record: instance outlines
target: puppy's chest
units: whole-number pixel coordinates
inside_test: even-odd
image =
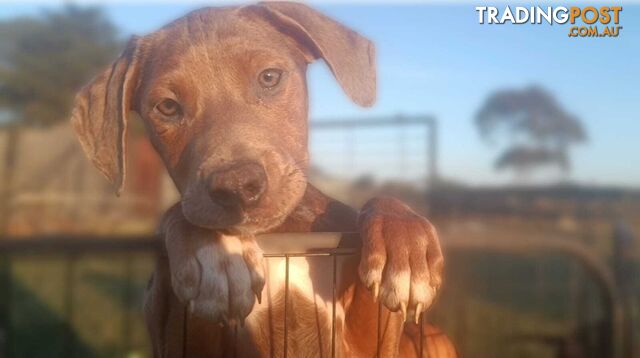
[[[336,345],[336,351],[339,351],[344,315],[343,303],[340,294],[344,285],[344,273],[345,263],[343,259],[326,256],[306,257],[272,258],[266,259],[265,273],[267,278],[261,304],[257,304],[247,319],[241,338],[250,341],[260,355],[279,356],[284,352],[285,333],[289,357],[311,356],[330,356],[332,343]],[[333,322],[335,308],[335,329]]]

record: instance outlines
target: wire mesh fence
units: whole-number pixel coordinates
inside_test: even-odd
[[[352,181],[363,180],[397,181],[409,183],[425,190],[437,180],[437,131],[435,118],[431,116],[390,116],[381,118],[325,120],[314,121],[311,125],[311,149],[312,163],[322,175],[338,180]]]

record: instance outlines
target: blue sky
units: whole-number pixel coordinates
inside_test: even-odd
[[[320,118],[431,114],[438,118],[440,130],[440,147],[439,168],[443,176],[476,185],[508,183],[515,181],[512,174],[494,172],[492,162],[500,148],[481,141],[473,124],[473,116],[491,91],[507,87],[518,88],[537,83],[551,90],[568,111],[582,119],[590,137],[589,143],[573,148],[573,168],[570,179],[589,184],[609,184],[640,187],[640,19],[640,5],[625,4],[621,17],[622,32],[620,38],[567,38],[568,25],[479,25],[474,7],[485,3],[468,3],[456,5],[441,4],[319,4],[314,6],[372,39],[377,45],[379,86],[378,101],[372,109],[362,109],[350,103],[322,63],[311,66],[309,73],[312,118]],[[135,4],[114,3],[103,5],[108,15],[121,30],[123,36],[147,33],[191,9],[196,8],[198,4],[144,3]],[[2,3],[0,7],[0,19],[20,15],[37,14],[40,8],[56,5]],[[548,182],[559,178],[554,173],[543,172],[530,181]],[[322,149],[314,144],[315,151],[320,157]],[[412,144],[404,150],[421,150]],[[407,176],[418,175],[410,170]],[[412,137],[410,132],[401,135]]]

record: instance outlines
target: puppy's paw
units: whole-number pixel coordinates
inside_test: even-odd
[[[216,321],[235,322],[242,322],[251,311],[256,299],[260,299],[265,280],[262,262],[262,252],[253,237],[230,236],[193,226],[177,213],[169,212],[163,223],[163,230],[171,274],[171,281],[174,292],[181,302],[188,305],[193,314]]]
[[[391,198],[378,198],[370,201],[364,206],[359,217],[359,230],[363,241],[361,261],[359,267],[359,275],[364,285],[372,291],[375,300],[379,299],[389,310],[396,311],[400,310],[405,321],[408,315],[418,321],[419,315],[431,305],[442,280],[443,258],[435,227],[426,219],[418,215],[402,202]]]

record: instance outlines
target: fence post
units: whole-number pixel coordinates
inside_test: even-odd
[[[2,255],[0,258],[0,287],[4,288],[0,292],[0,358],[10,357],[12,349],[12,332],[11,311],[10,307],[11,303],[12,287],[12,276],[11,261],[9,255]]]
[[[123,320],[122,325],[123,341],[123,356],[128,356],[132,350],[131,334],[132,332],[131,326],[132,322],[132,316],[131,309],[133,301],[133,261],[132,254],[126,254],[124,258],[124,264],[125,286],[123,292]]]
[[[622,345],[621,349],[623,357],[636,357],[638,352],[636,352],[634,340],[634,321],[632,316],[634,303],[634,293],[635,283],[634,278],[633,247],[635,239],[628,225],[624,221],[619,221],[614,225],[613,236],[613,268],[616,285],[620,294],[621,305],[624,311],[623,318]]]
[[[77,343],[74,330],[75,306],[74,298],[75,294],[75,283],[76,263],[78,258],[76,253],[69,253],[66,258],[66,263],[64,273],[64,288],[63,292],[64,308],[64,316],[66,321],[65,330],[65,343],[64,341],[65,356],[70,358],[75,357],[77,353],[76,348]]]
[[[428,172],[429,180],[429,185],[428,187],[432,192],[438,184],[439,179],[438,168],[438,129],[437,120],[434,118],[430,118],[429,122],[429,143],[428,147],[429,173]]]
[[[14,188],[13,181],[19,143],[20,129],[18,125],[14,124],[5,129],[7,134],[6,138],[5,153],[3,166],[2,185],[0,192],[0,235],[0,241],[6,237],[10,220],[13,190]],[[11,314],[11,293],[12,279],[11,260],[9,256],[5,256],[0,259],[0,287],[5,287],[4,295],[0,296],[0,357],[9,357],[11,354],[12,333]]]

